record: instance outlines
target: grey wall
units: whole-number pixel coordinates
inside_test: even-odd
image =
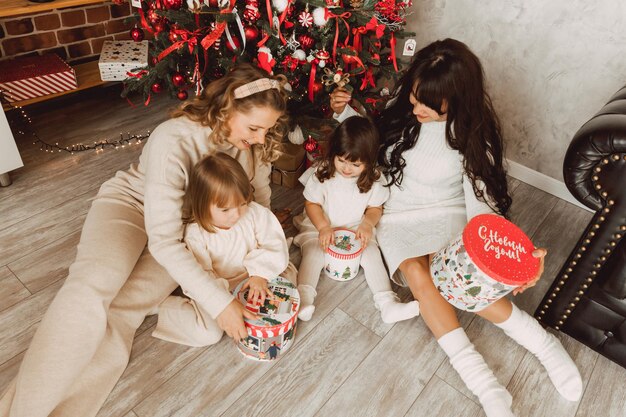
[[[407,18],[407,29],[416,33],[417,49],[435,40],[450,37],[463,41],[479,56],[485,69],[488,88],[502,122],[506,143],[507,157],[525,166],[562,181],[561,167],[564,155],[572,135],[622,86],[626,84],[626,2],[622,0],[480,0],[413,0],[412,14]]]

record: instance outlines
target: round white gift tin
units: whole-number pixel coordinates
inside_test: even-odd
[[[467,224],[463,232],[448,245],[434,255],[431,264],[431,275],[435,285],[444,298],[451,304],[460,309],[470,311],[480,311],[518,287],[525,284],[537,276],[539,268],[539,259],[532,257],[533,244],[521,229],[502,217],[492,214],[484,214],[475,217]]]
[[[292,343],[296,330],[297,318],[300,302],[299,294],[295,286],[289,281],[281,277],[278,277],[269,282],[269,288],[274,297],[267,297],[263,305],[247,301],[249,289],[241,290],[247,280],[243,281],[235,288],[234,293],[235,298],[250,311],[260,316],[258,320],[243,319],[248,332],[248,338],[237,342],[237,347],[246,357],[257,360],[267,361],[276,359],[288,349]]]
[[[327,276],[338,281],[347,281],[355,278],[358,273],[360,265],[360,259],[363,249],[360,241],[356,239],[356,234],[350,230],[346,229],[335,229],[333,242],[328,248],[325,254],[325,265],[324,270]]]

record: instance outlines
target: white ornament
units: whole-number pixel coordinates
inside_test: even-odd
[[[287,7],[288,5],[288,0],[272,0],[272,5],[277,11],[282,13]]]
[[[304,50],[300,49],[296,49],[292,54],[292,57],[301,61],[305,60],[307,58],[306,53]]]
[[[326,61],[322,60],[320,60],[318,64],[318,65],[320,68],[324,68],[326,64]]]
[[[296,126],[292,132],[291,130],[288,134],[288,138],[290,142],[294,144],[299,145],[303,144],[305,140],[303,133],[299,125],[296,125]]]
[[[309,63],[313,61],[316,58],[312,55],[308,55],[306,58],[307,62],[309,62]]]
[[[389,96],[390,92],[388,88],[387,87],[383,87],[380,91],[380,96],[385,97],[385,96]]]
[[[315,25],[320,26],[320,27],[325,26],[328,21],[326,17],[326,9],[321,7],[314,9],[313,13],[313,18]]]

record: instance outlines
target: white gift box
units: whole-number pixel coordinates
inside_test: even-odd
[[[131,41],[104,41],[99,61],[99,68],[102,81],[122,81],[129,77],[128,72],[135,73],[139,69],[148,65],[148,41],[137,42]]]

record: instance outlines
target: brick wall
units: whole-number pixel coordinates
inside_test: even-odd
[[[116,5],[108,1],[101,4],[59,9],[25,15],[15,16],[0,19],[0,60],[23,55],[31,55],[52,52],[57,54],[67,61],[75,63],[95,59],[100,53],[104,40],[130,40],[129,31],[135,24],[125,22],[132,13],[130,4]]]

